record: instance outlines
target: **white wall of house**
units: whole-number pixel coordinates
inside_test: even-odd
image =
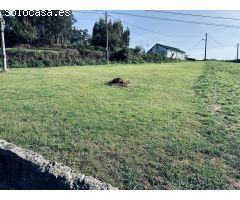
[[[156,45],[152,48],[152,52],[161,54],[165,55],[168,59],[169,58],[184,60],[185,58],[185,53],[177,51],[170,50],[165,48],[161,46]]]
[[[184,53],[177,51],[167,50],[167,57],[170,58],[184,60],[185,58],[185,53]]]

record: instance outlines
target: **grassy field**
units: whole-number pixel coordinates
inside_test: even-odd
[[[40,153],[47,158],[59,161],[85,174],[94,176],[122,189],[227,189],[240,188],[240,102],[240,65],[220,62],[183,62],[182,63],[102,66],[49,68],[45,69],[13,69],[9,72],[0,74],[0,138]],[[132,85],[128,88],[111,87],[104,83],[116,77],[122,77],[131,81]]]

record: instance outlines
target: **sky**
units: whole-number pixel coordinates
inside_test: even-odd
[[[203,11],[189,10],[185,11],[181,10],[175,11],[170,11],[173,12],[184,13],[198,15],[207,15],[228,18],[237,18],[239,20],[211,18],[172,14],[150,11],[136,11],[122,10],[114,11],[108,10],[109,19],[113,21],[117,19],[121,20],[124,28],[129,27],[130,31],[130,47],[134,47],[137,45],[142,45],[147,52],[154,44],[158,43],[178,48],[186,52],[186,54],[190,57],[198,59],[203,59],[204,55],[204,43],[205,33],[208,33],[207,54],[207,59],[217,59],[221,60],[230,59],[236,59],[237,53],[237,43],[240,43],[240,11]],[[82,11],[74,11],[74,15],[77,20],[75,27],[82,29],[87,29],[91,35],[94,23],[101,17],[104,17],[103,11],[89,11],[86,10]],[[199,24],[195,24],[171,21],[163,20],[159,20],[119,14],[115,12],[136,15],[140,15],[172,19],[202,22],[206,23],[221,24],[239,26],[239,28],[232,28],[220,26],[212,26]],[[239,56],[240,58],[240,51]]]

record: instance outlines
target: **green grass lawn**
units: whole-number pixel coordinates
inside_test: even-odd
[[[92,175],[121,189],[218,189],[239,188],[240,144],[240,105],[239,101],[240,93],[240,65],[236,64],[212,62],[182,62],[180,63],[100,66],[48,68],[42,69],[11,69],[8,73],[0,73],[0,138],[40,153],[49,159],[61,162],[87,175]],[[122,77],[131,81],[131,87],[127,88],[111,87],[104,83],[116,77]]]

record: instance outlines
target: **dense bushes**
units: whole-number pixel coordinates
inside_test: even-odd
[[[164,55],[149,53],[151,54],[147,54],[143,55],[143,58],[145,62],[155,63],[159,63],[163,61],[166,61],[167,59]]]
[[[75,49],[66,47],[65,48],[56,46],[51,50],[27,49],[23,49],[15,48],[7,49],[7,59],[9,67],[49,67],[54,66],[89,65],[93,65],[106,64],[106,53],[105,49],[100,47],[98,48],[94,47],[90,48],[86,48],[83,46],[76,46]],[[168,62],[172,61],[163,55],[155,54],[145,54],[144,52],[136,51],[135,49],[125,48],[121,48],[123,49],[118,49],[113,52],[110,52],[110,62],[115,63],[128,63],[132,64],[139,63],[155,63]]]
[[[136,51],[136,49],[132,49],[124,48],[123,49],[119,49],[119,50],[112,53],[110,57],[111,62],[112,61],[123,62],[132,64],[139,63],[158,63],[164,61],[166,61],[166,59],[163,55],[155,54],[146,54],[139,51]]]
[[[122,48],[124,49],[117,50],[111,53],[110,57],[110,61],[126,62],[128,61],[129,53],[129,49],[127,48]]]
[[[76,65],[87,65],[100,64],[104,64],[106,63],[105,58],[105,53],[100,51],[94,51],[78,49],[70,49],[62,51],[42,50],[24,50],[10,49],[8,50],[7,51],[7,57],[8,65],[11,67],[48,67],[53,66]]]

